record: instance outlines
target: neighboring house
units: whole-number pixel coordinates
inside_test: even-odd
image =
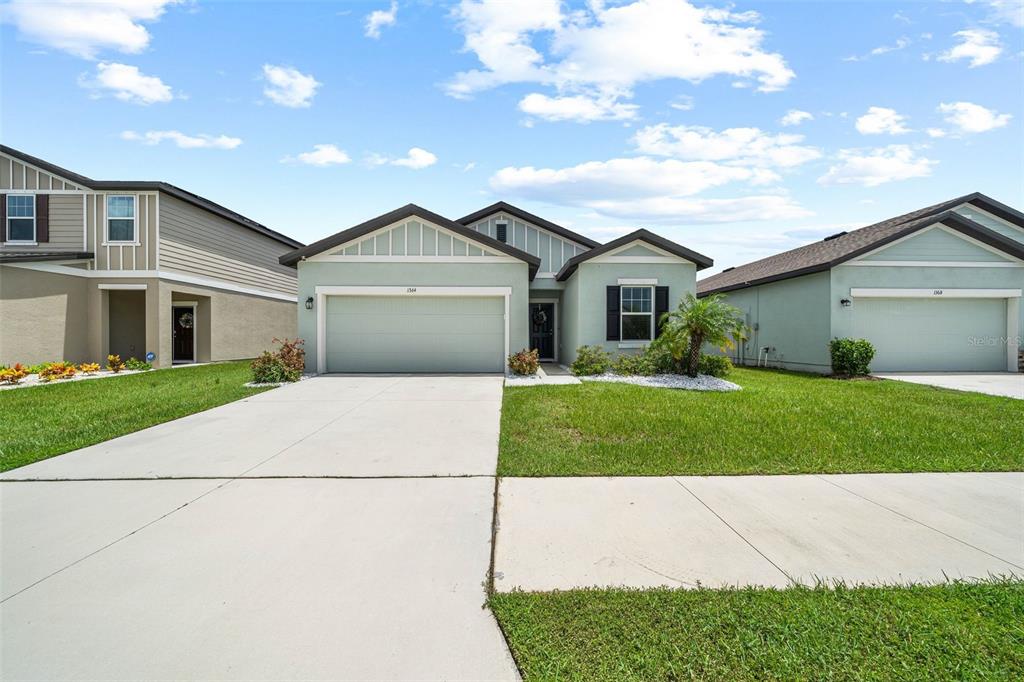
[[[977,192],[945,202],[738,267],[728,269],[698,282],[699,296],[726,292],[730,304],[742,309],[752,330],[748,343],[738,349],[738,361],[751,365],[766,354],[769,365],[815,372],[830,372],[828,340],[841,337],[867,338],[877,348],[872,371],[1017,371],[1024,327],[1021,292],[1024,287],[1024,214]]]
[[[143,359],[152,352],[155,366],[253,357],[269,346],[274,337],[295,336],[296,271],[278,263],[278,257],[302,244],[208,200],[163,182],[95,181],[0,144],[0,365],[58,360],[105,363],[108,353]]]
[[[632,351],[649,343],[657,333],[656,318],[687,292],[695,292],[696,270],[711,266],[712,260],[642,229],[604,245],[501,201],[455,222],[414,205],[408,205],[282,256],[281,263],[298,268],[299,287],[298,332],[307,342],[307,369],[318,372],[458,371],[503,372],[508,354],[524,348],[538,348],[542,359],[571,364],[578,346],[596,343],[613,352]]]

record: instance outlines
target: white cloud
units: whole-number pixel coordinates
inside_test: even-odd
[[[778,174],[766,169],[732,166],[706,161],[686,161],[637,157],[588,162],[565,168],[505,167],[490,178],[491,188],[499,194],[560,205],[587,208],[602,216],[659,222],[683,223],[792,218],[808,215],[807,211],[784,195],[766,194],[723,199],[696,197],[701,192],[733,183],[744,183],[756,186],[778,181]]]
[[[889,182],[929,176],[932,168],[937,162],[917,155],[908,145],[890,145],[885,147],[869,149],[844,149],[839,152],[839,163],[831,167],[826,174],[818,179],[818,183],[824,185],[860,185],[864,187],[875,187]]]
[[[940,128],[928,128],[926,131],[927,135],[932,138],[942,138],[947,136],[947,132]]]
[[[128,102],[145,105],[171,101],[174,97],[173,90],[158,77],[143,74],[137,67],[118,63],[109,63],[99,62],[96,67],[96,73],[92,78],[84,76],[79,78],[80,86],[93,90],[98,96],[105,91],[111,93],[115,98]]]
[[[468,97],[476,92],[510,83],[535,83],[555,87],[558,101],[582,95],[605,103],[604,110],[622,113],[620,100],[631,99],[635,85],[662,79],[681,79],[696,83],[719,74],[758,81],[761,91],[782,90],[794,76],[781,55],[763,50],[764,31],[748,25],[759,17],[753,12],[737,13],[711,8],[698,8],[682,0],[636,0],[628,4],[605,7],[603,2],[593,1],[584,9],[564,12],[560,0],[462,0],[453,13],[465,38],[465,51],[475,54],[482,68],[459,73],[445,85],[449,96]],[[550,45],[545,55],[534,44]]]
[[[988,109],[980,105],[968,102],[941,103],[938,108],[939,112],[945,114],[945,120],[957,128],[962,133],[975,133],[986,132],[998,128],[1006,126],[1012,117],[1010,114],[999,113],[993,110]]]
[[[630,120],[636,117],[637,105],[621,103],[615,97],[593,97],[582,95],[549,97],[539,93],[530,93],[519,102],[519,109],[525,113],[550,121],[566,121],[587,122],[603,120]]]
[[[912,131],[904,125],[906,117],[889,108],[871,106],[867,112],[856,120],[855,127],[862,134],[885,134],[896,135],[908,133]]]
[[[264,95],[274,102],[280,105],[293,108],[302,108],[310,106],[318,88],[322,85],[310,74],[304,74],[292,67],[263,64],[263,77],[266,82],[264,90]]]
[[[392,26],[396,23],[398,6],[396,2],[393,0],[388,10],[376,10],[372,12],[366,17],[365,36],[375,39],[379,39],[381,35],[381,30],[385,27]]]
[[[181,0],[106,0],[102,2],[91,2],[84,0],[59,0],[47,2],[36,0],[12,0],[0,9],[0,17],[4,22],[14,24],[25,39],[73,54],[86,59],[93,59],[102,50],[111,49],[124,53],[139,53],[149,45],[150,35],[143,23],[157,21],[169,5],[176,4]]]
[[[989,20],[998,23],[1007,23],[1017,27],[1024,27],[1024,0],[980,0],[981,3],[987,5],[990,9],[990,13]],[[965,0],[969,5],[979,0]]]
[[[281,162],[294,162],[321,167],[336,165],[348,164],[352,160],[347,153],[333,144],[315,144],[312,151],[303,152],[294,157],[285,157]]]
[[[912,42],[908,37],[902,36],[896,40],[894,44],[890,45],[884,45],[874,48],[864,55],[855,55],[844,57],[842,61],[853,62],[864,61],[872,57],[902,50],[909,46]]]
[[[961,60],[969,60],[969,67],[974,68],[992,63],[999,57],[1003,50],[997,32],[985,29],[966,29],[955,33],[954,37],[959,38],[960,42],[949,50],[939,55],[937,59],[944,62],[953,62]]]
[[[130,130],[121,133],[121,138],[128,141],[134,141],[149,145],[157,145],[164,141],[173,142],[178,148],[189,149],[209,148],[214,149],[234,149],[243,143],[240,138],[223,135],[215,136],[204,134],[188,135],[176,130],[158,131],[149,131],[141,134]]]
[[[810,113],[802,110],[790,109],[779,121],[780,124],[784,126],[797,126],[806,121],[814,120],[814,116]]]
[[[733,128],[717,131],[701,126],[673,126],[663,123],[642,128],[635,134],[633,141],[639,152],[649,155],[665,156],[688,161],[714,161],[734,165],[765,167],[793,167],[821,157],[820,151],[813,147],[801,145],[804,136],[791,134],[769,134],[757,128]]]
[[[414,147],[408,150],[407,157],[396,159],[391,161],[392,165],[400,166],[415,169],[422,169],[435,164],[437,160],[436,155],[422,148]]]
[[[682,111],[691,111],[695,106],[693,97],[686,95],[680,95],[670,102],[669,106],[674,109]]]
[[[365,160],[368,165],[373,166],[391,165],[418,170],[434,165],[437,161],[436,155],[424,149],[417,147],[409,148],[406,157],[392,158],[380,154],[374,153],[368,154]]]

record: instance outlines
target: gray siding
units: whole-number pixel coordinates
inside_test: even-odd
[[[328,253],[328,255],[347,256],[409,256],[413,257],[428,256],[506,256],[495,250],[483,249],[472,244],[448,231],[415,219],[410,219],[364,237],[357,241],[345,244]]]
[[[294,295],[296,291],[296,270],[278,263],[279,256],[293,249],[289,246],[165,194],[160,194],[160,269],[229,282],[239,285]]]
[[[541,258],[540,273],[557,273],[568,259],[587,250],[585,246],[559,237],[541,228],[499,212],[487,218],[472,224],[467,227],[497,239],[497,223],[504,222],[508,224],[507,233],[507,244]]]
[[[91,194],[86,197],[86,230],[87,250],[95,254],[94,269],[103,270],[156,270],[156,241],[158,202],[156,193],[137,193],[124,191],[111,194],[136,196],[136,236],[137,244],[108,244],[106,236],[106,193]]]

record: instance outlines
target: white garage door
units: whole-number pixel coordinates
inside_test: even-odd
[[[330,296],[326,298],[325,359],[327,372],[503,372],[505,337],[504,297],[410,296]]]
[[[876,348],[875,358],[871,365],[872,371],[1005,371],[1007,366],[1005,339],[1007,332],[1007,307],[1005,299],[989,298],[955,299],[906,298],[859,298],[854,303],[854,336],[868,339]]]

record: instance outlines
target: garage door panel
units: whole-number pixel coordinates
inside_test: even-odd
[[[504,368],[504,350],[505,334],[504,299],[499,297],[460,297],[398,296],[392,297],[332,296],[327,298],[325,363],[329,372],[501,372]]]
[[[871,366],[872,371],[1004,371],[1006,367],[1006,348],[998,340],[1006,336],[1006,303],[1004,299],[957,299],[865,298],[856,300],[853,311],[855,336],[868,339],[875,346],[876,354]]]

